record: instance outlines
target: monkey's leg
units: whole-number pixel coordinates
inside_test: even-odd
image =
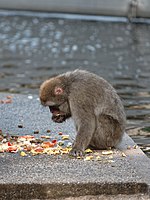
[[[83,156],[84,154],[85,149],[87,148],[90,142],[95,130],[95,117],[91,116],[87,116],[86,119],[78,122],[79,125],[76,125],[77,129],[77,135],[74,143],[72,149],[69,154],[72,156],[76,157],[79,156]]]
[[[121,126],[118,122],[118,121],[114,119],[110,116],[106,115],[101,115],[97,121],[97,128],[91,140],[89,147],[91,147],[97,149],[108,149],[110,147],[115,147],[120,140],[121,140],[123,133]]]

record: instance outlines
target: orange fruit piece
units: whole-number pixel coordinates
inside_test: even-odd
[[[17,147],[13,146],[9,146],[6,151],[9,152],[13,152],[14,154],[17,150]]]
[[[39,153],[43,152],[44,149],[40,147],[38,147],[33,150],[38,153]]]
[[[28,140],[29,139],[33,139],[35,137],[31,135],[24,135],[26,136],[21,136],[18,138],[23,138]]]
[[[47,141],[48,142],[43,142],[41,146],[44,148],[54,147],[56,143],[49,142]]]

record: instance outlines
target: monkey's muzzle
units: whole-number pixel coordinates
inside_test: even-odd
[[[50,111],[52,114],[52,120],[57,123],[61,123],[65,121],[67,117],[66,118],[66,114],[60,111],[59,108],[60,107],[54,106],[49,106]]]

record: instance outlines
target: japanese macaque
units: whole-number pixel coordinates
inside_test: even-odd
[[[97,75],[84,70],[74,70],[76,71],[67,72],[45,81],[40,88],[40,101],[43,106],[48,106],[52,115],[52,119],[54,122],[61,123],[67,119],[71,117],[74,121],[77,133],[75,141],[74,141],[70,155],[77,157],[83,155],[86,148],[99,149],[107,149],[111,147],[115,147],[120,142],[123,135],[125,129],[126,119],[124,108],[121,101],[114,88],[105,80],[101,77]]]

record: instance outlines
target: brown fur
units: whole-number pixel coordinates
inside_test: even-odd
[[[100,77],[92,73],[82,70],[75,70],[75,71],[62,74],[54,78],[50,79],[46,81],[41,85],[40,92],[40,100],[43,105],[51,107],[53,105],[57,111],[57,114],[60,113],[62,119],[53,121],[58,122],[64,122],[67,118],[72,117],[75,123],[77,134],[73,147],[70,153],[71,155],[76,156],[82,155],[85,149],[89,146],[96,149],[106,149],[110,147],[114,147],[118,144],[122,137],[125,127],[126,119],[124,109],[121,101],[115,90],[107,81]],[[62,94],[56,95],[54,91],[56,87],[62,88],[63,92]],[[55,118],[56,110],[53,114],[53,118]]]

